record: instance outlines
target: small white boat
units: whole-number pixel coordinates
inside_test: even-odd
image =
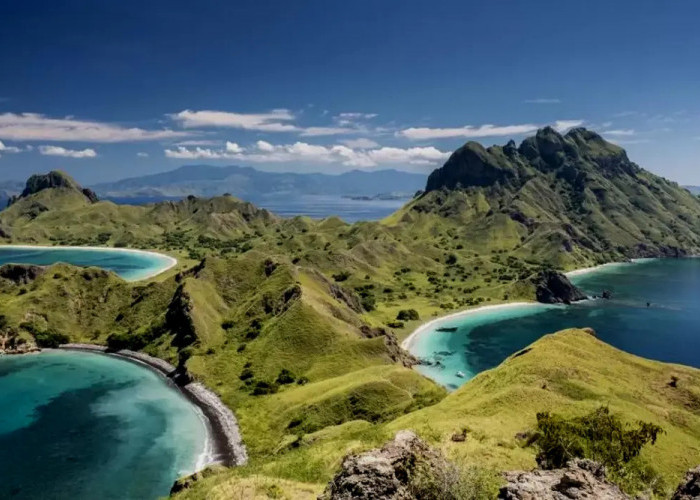
[[[458,371],[456,374],[456,376],[460,378],[464,378],[465,376],[465,375],[462,371]]]

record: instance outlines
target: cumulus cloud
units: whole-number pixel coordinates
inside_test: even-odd
[[[290,144],[273,144],[259,139],[253,146],[242,148],[237,144],[228,142],[225,149],[214,149],[197,147],[193,148],[180,147],[165,150],[166,157],[181,159],[230,159],[258,163],[282,163],[289,162],[335,164],[357,167],[372,167],[385,164],[424,165],[436,164],[445,160],[450,155],[433,147],[398,148],[394,147],[377,147],[376,142],[371,149],[355,148],[340,144],[325,146],[298,141]]]
[[[186,140],[184,141],[180,141],[175,144],[178,146],[216,146],[222,143],[220,140]]]
[[[20,148],[12,146],[6,146],[1,140],[0,142],[0,153],[18,153],[22,151]]]
[[[287,109],[277,109],[267,113],[248,114],[232,112],[209,110],[194,111],[190,110],[184,110],[170,116],[185,128],[200,127],[223,127],[270,132],[294,132],[300,129],[290,122],[294,120],[294,115]]]
[[[137,152],[136,156],[139,157],[144,158],[149,157],[149,154],[145,152]]]
[[[0,117],[0,138],[18,141],[31,141],[36,140],[108,143],[158,140],[184,137],[190,135],[188,132],[168,130],[147,130],[139,128],[128,128],[113,124],[70,118],[51,118],[40,114],[30,113],[2,113]]]
[[[75,158],[93,158],[97,156],[96,150],[90,148],[79,150],[74,150],[68,149],[58,146],[42,145],[44,146],[39,146],[39,150],[40,154],[50,156],[57,156]]]
[[[327,136],[336,135],[351,134],[359,132],[357,129],[349,127],[308,127],[301,130],[300,133],[301,136],[307,136],[311,137],[316,136]]]
[[[554,124],[555,129],[560,132],[564,132],[572,128],[581,126],[585,123],[584,120],[557,120]]]

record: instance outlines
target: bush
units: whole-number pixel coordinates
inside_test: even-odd
[[[262,395],[272,394],[276,393],[278,389],[277,385],[264,381],[256,381],[252,394],[255,396]]]
[[[397,315],[396,319],[400,321],[407,321],[416,320],[420,319],[419,314],[415,309],[410,309],[406,310],[400,310]]]
[[[276,383],[281,385],[295,383],[295,378],[291,371],[285,368],[283,368],[280,372],[276,379]]]
[[[568,461],[574,458],[586,458],[594,460],[612,469],[619,468],[639,455],[643,446],[649,443],[655,444],[657,437],[664,432],[661,427],[651,423],[639,422],[636,428],[623,423],[604,406],[584,416],[566,419],[558,415],[545,412],[537,414],[537,432],[534,437],[534,442],[538,449],[537,462],[543,468],[548,469],[564,467]]]
[[[367,295],[363,297],[360,300],[361,305],[365,311],[369,312],[373,311],[376,307],[376,300],[374,296],[372,295]]]
[[[59,345],[69,343],[70,339],[68,336],[53,329],[48,329],[45,331],[34,334],[35,339],[37,346],[44,348],[57,348]]]
[[[404,323],[400,321],[392,321],[387,323],[387,325],[391,328],[395,328],[400,329],[405,327]]]
[[[472,466],[461,468],[452,463],[446,461],[432,465],[420,459],[414,466],[411,472],[409,487],[413,497],[423,500],[479,500],[497,497],[501,481],[499,474],[479,467]]]
[[[337,282],[340,282],[345,281],[350,277],[350,273],[346,271],[343,271],[332,275],[333,279]]]

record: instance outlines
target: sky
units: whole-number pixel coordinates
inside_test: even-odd
[[[683,184],[700,184],[700,3],[694,0],[538,1],[361,0],[257,1],[164,0],[104,2],[65,0],[16,2],[0,0],[0,180],[21,180],[34,173],[60,168],[87,184],[164,171],[190,164],[245,165],[265,170],[337,173],[349,170],[394,168],[426,174],[443,163],[452,151],[470,139],[488,145],[519,141],[547,124],[562,130],[583,125],[626,148],[631,159],[645,168]]]

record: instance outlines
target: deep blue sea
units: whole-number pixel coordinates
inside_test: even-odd
[[[570,327],[592,327],[603,341],[628,352],[648,358],[700,367],[700,259],[664,259],[612,265],[581,275],[572,277],[572,281],[590,295],[599,295],[604,289],[613,292],[612,300],[589,300],[569,306],[527,305],[510,308],[484,310],[434,324],[416,337],[410,350],[416,355],[440,362],[440,366],[419,366],[420,371],[450,389],[455,389],[479,372],[495,367],[507,357],[546,334]],[[437,332],[437,327],[458,327],[455,333]],[[465,377],[456,376],[461,371]]]
[[[122,249],[97,249],[81,248],[0,246],[0,265],[9,263],[22,264],[49,265],[60,262],[81,266],[94,266],[113,271],[126,280],[132,281],[142,279],[158,273],[168,267],[172,262],[170,257],[150,252],[135,252]]]
[[[50,351],[34,355],[0,356],[0,499],[69,499],[73,500],[112,499],[153,499],[167,495],[174,480],[179,476],[193,471],[205,449],[207,430],[199,411],[161,377],[143,366],[101,354],[74,352]]]

